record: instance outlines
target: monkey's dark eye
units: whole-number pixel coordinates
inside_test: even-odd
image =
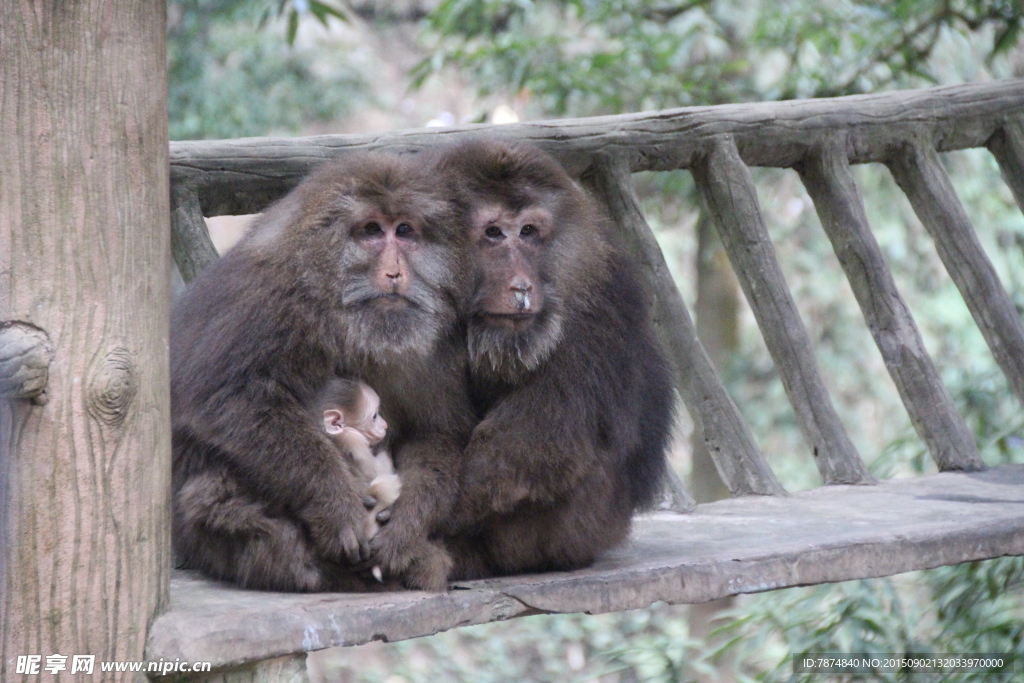
[[[412,234],[413,230],[412,226],[407,223],[402,223],[397,226],[396,231],[396,236],[408,236]]]
[[[536,234],[536,227],[530,224],[526,224],[521,229],[521,236],[528,236]]]
[[[501,229],[497,225],[492,225],[487,227],[485,231],[485,235],[490,238],[499,238],[503,236]]]
[[[365,224],[363,230],[365,234],[370,235],[378,235],[382,233],[382,229],[379,223],[375,222],[370,222]]]

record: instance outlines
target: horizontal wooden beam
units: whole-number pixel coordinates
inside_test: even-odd
[[[807,151],[838,130],[845,131],[850,163],[885,162],[893,150],[912,137],[925,137],[941,151],[983,146],[1007,120],[1020,117],[1024,107],[1024,78],[991,82],[837,98],[680,108],[646,113],[489,126],[484,125],[410,130],[380,134],[174,142],[170,143],[172,183],[190,183],[197,188],[204,215],[255,213],[285,193],[316,165],[357,151],[387,149],[412,152],[472,135],[531,141],[559,158],[574,174],[582,174],[597,153],[624,159],[632,172],[689,168],[712,137],[731,134],[745,163],[752,166],[792,167]]]
[[[411,591],[377,594],[284,594],[241,590],[180,571],[172,577],[170,610],[156,619],[150,631],[146,657],[151,661],[212,661],[214,668],[230,668],[261,660],[330,647],[414,638],[457,627],[540,613],[584,612],[593,614],[646,607],[654,602],[697,603],[741,593],[753,593],[787,587],[885,576],[908,571],[1024,553],[1024,466],[1001,466],[978,474],[950,473],[884,482],[877,486],[825,487],[784,496],[749,496],[700,505],[694,514],[659,513],[638,521],[630,541],[589,568],[574,572],[525,575],[501,579],[460,583],[445,595]]]

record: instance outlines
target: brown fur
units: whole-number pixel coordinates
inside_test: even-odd
[[[659,489],[674,412],[671,369],[652,328],[636,265],[613,240],[594,203],[549,156],[530,146],[478,141],[455,146],[447,155],[446,169],[455,177],[468,206],[470,251],[475,266],[474,295],[466,312],[473,402],[481,420],[469,442],[458,510],[447,527],[447,542],[457,562],[452,578],[474,578],[525,571],[566,570],[582,567],[627,536],[634,512],[650,505]]]
[[[458,308],[465,278],[460,265],[461,234],[453,228],[457,216],[427,162],[419,158],[367,155],[320,169],[264,214],[241,243],[202,274],[173,306],[171,349],[174,546],[178,563],[249,587],[282,590],[342,590],[375,587],[357,569],[379,564],[384,574],[411,587],[443,589],[451,561],[442,547],[428,539],[428,530],[451,513],[460,455],[474,420],[467,398]],[[319,391],[334,374],[363,377],[388,405],[392,451],[404,488],[388,525],[370,542],[364,523],[366,513],[359,479],[337,455],[337,447],[308,417]]]

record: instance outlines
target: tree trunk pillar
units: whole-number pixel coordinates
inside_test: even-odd
[[[100,674],[100,661],[143,660],[147,627],[168,598],[170,457],[168,362],[169,258],[169,206],[164,3],[160,0],[94,0],[65,3],[16,1],[0,3],[0,321],[44,340],[50,357],[44,396],[0,396],[0,680],[79,680],[71,671],[73,655],[95,655],[94,680],[132,680],[132,674]],[[42,676],[19,676],[16,671],[18,655],[42,655]],[[49,654],[67,656],[65,667],[51,676],[44,671]]]

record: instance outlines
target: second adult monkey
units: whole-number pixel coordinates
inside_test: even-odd
[[[456,562],[453,578],[474,578],[525,571],[568,570],[588,565],[596,555],[626,539],[634,512],[651,505],[659,492],[674,413],[672,371],[653,329],[637,265],[615,241],[595,204],[552,158],[532,146],[475,140],[450,149],[446,165],[469,209],[468,246],[475,271],[474,293],[467,310],[467,333],[473,403],[481,419],[468,444],[459,507],[448,526],[448,542]]]

